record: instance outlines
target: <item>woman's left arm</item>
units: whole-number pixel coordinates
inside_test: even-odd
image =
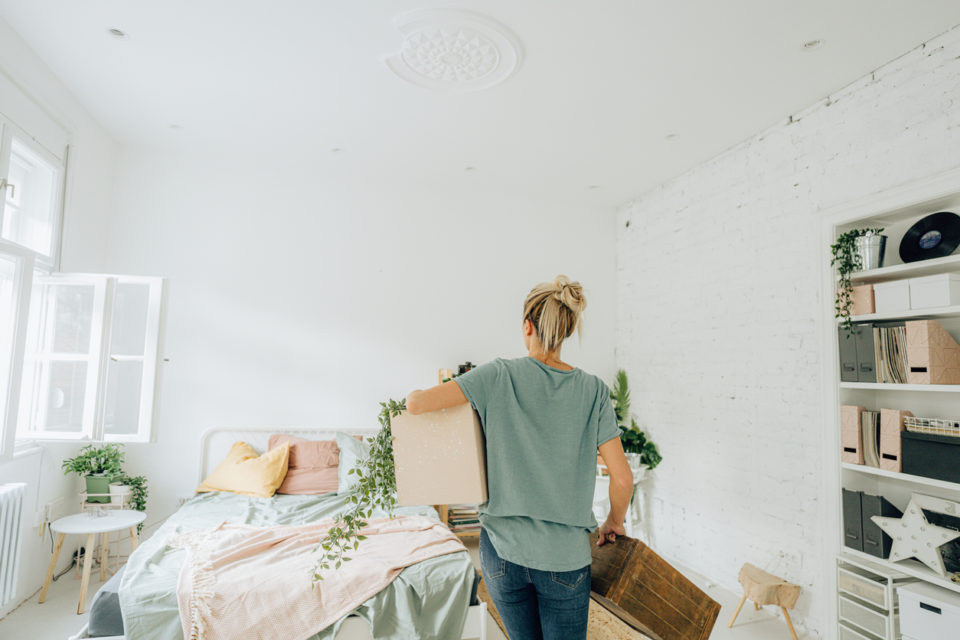
[[[425,390],[414,390],[407,395],[406,402],[407,411],[414,415],[435,411],[459,405],[468,402],[467,398],[455,380],[451,380]]]

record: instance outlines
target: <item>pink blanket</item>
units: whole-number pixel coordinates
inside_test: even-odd
[[[167,539],[167,545],[187,549],[187,556],[180,573],[177,594],[184,637],[190,640],[274,639],[305,640],[349,613],[389,584],[405,567],[436,556],[464,550],[463,544],[439,521],[422,516],[402,516],[391,519],[374,519],[362,531],[367,537],[352,554],[352,560],[326,572],[323,580],[311,589],[311,571],[317,556],[313,550],[332,523],[331,519],[305,525],[260,527],[225,523],[213,528],[188,532]]]

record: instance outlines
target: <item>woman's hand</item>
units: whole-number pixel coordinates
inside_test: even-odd
[[[614,542],[617,536],[617,535],[624,536],[625,534],[625,530],[622,524],[618,524],[614,522],[608,517],[604,523],[598,528],[599,536],[597,544],[601,546],[606,542]]]

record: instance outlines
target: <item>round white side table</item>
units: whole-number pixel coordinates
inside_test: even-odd
[[[85,554],[77,614],[83,614],[91,569],[92,553],[97,534],[100,534],[100,550],[101,560],[100,579],[105,581],[107,560],[106,555],[108,547],[107,537],[110,532],[128,530],[132,549],[136,549],[138,545],[136,526],[145,520],[146,514],[140,511],[116,509],[99,516],[93,511],[63,517],[51,523],[50,529],[58,534],[53,553],[38,602],[44,603],[65,537],[69,534],[86,535]]]

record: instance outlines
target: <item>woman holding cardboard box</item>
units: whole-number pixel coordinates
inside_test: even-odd
[[[586,304],[581,285],[562,276],[533,288],[524,302],[522,334],[529,356],[516,359],[496,359],[442,385],[408,394],[407,408],[410,413],[425,413],[469,402],[480,415],[486,440],[487,456],[488,501],[480,507],[480,556],[485,583],[512,640],[586,638],[590,585],[590,532],[597,524],[592,515],[597,450],[610,472],[610,514],[600,528],[599,545],[624,534],[623,522],[633,491],[633,477],[621,446],[618,427],[607,387],[599,378],[560,360],[561,343],[581,327],[581,314]]]

